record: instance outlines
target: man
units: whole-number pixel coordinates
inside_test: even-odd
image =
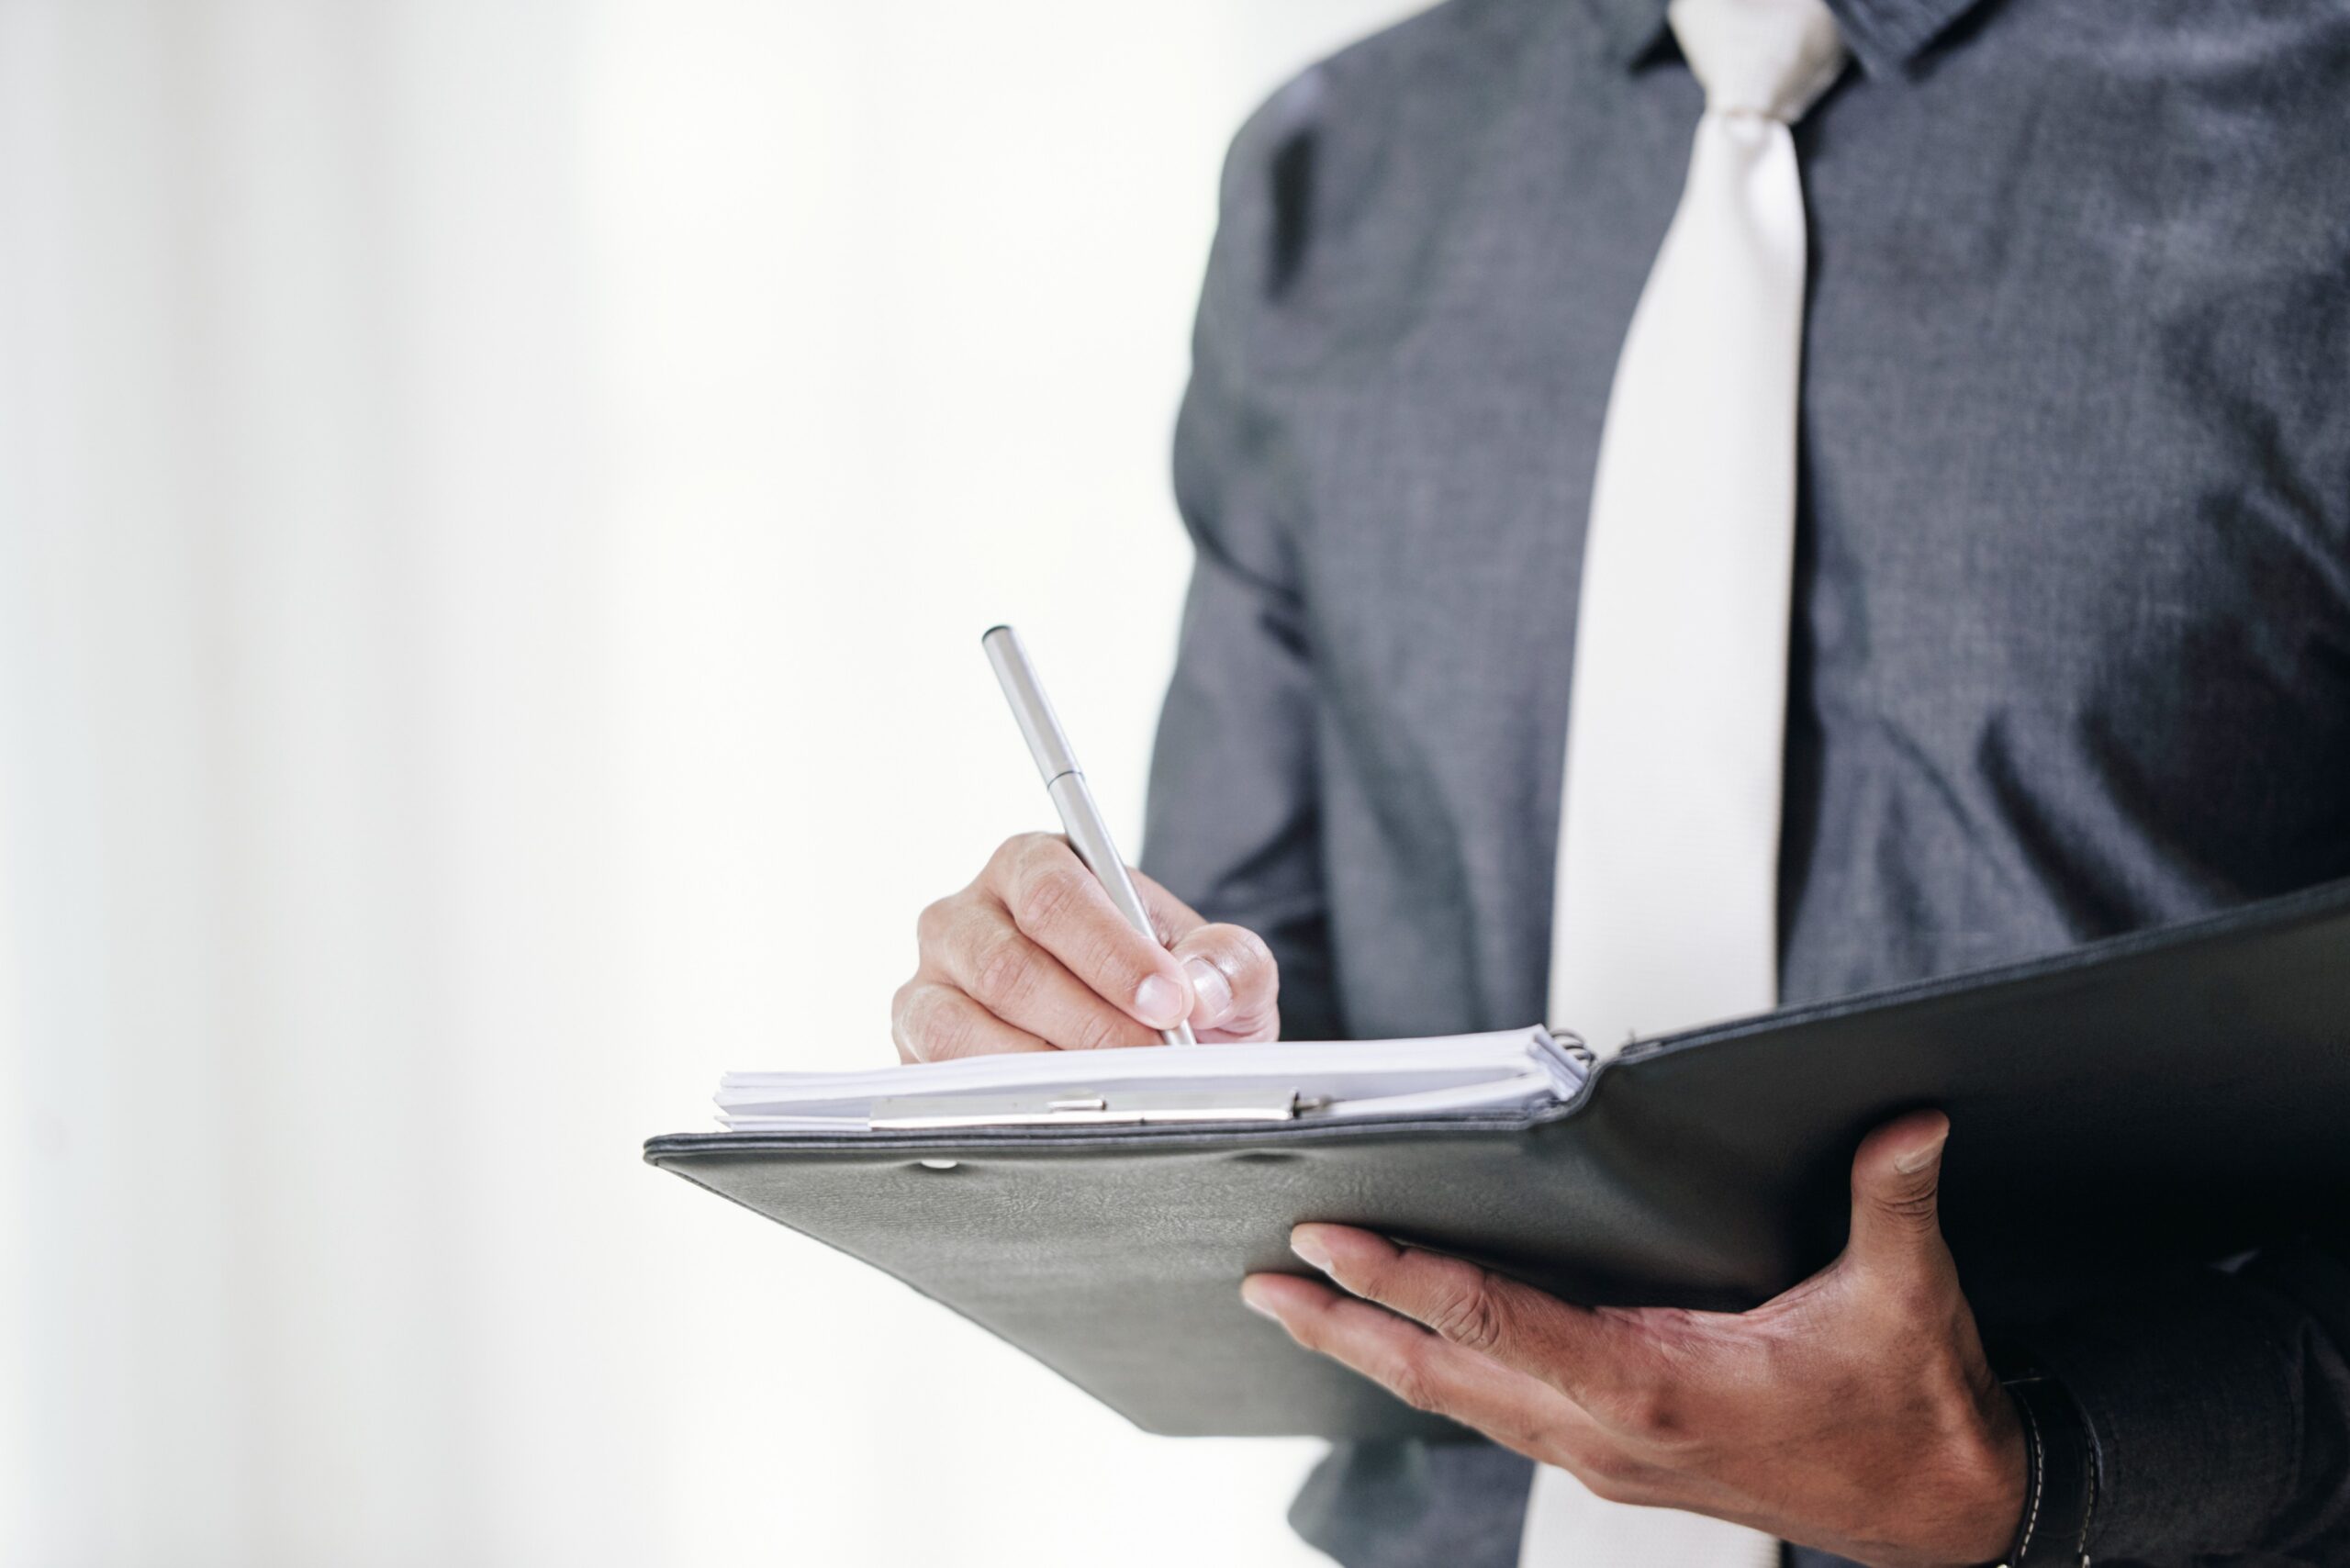
[[[1157,756],[1146,855],[1166,949],[1126,933],[1058,840],[1019,839],[923,920],[922,968],[894,1009],[905,1055],[1137,1045],[1184,1015],[1204,1038],[1419,1036],[1553,1020],[1617,1037],[2011,959],[2350,874],[2350,8],[2334,0],[1456,0],[1310,71],[1252,119],[1234,147],[1177,445],[1177,489],[1199,556]],[[1351,1229],[1302,1226],[1294,1246],[1331,1282],[1262,1278],[1246,1294],[1298,1338],[1495,1438],[1496,1447],[1341,1448],[1315,1475],[1292,1518],[1347,1564],[1743,1563],[1775,1540],[1876,1563],[2350,1561],[2350,1275],[2340,1237],[2127,1281],[2028,1328],[2020,1369],[1988,1361],[1932,1215],[1942,1123],[1929,1114],[1880,1128],[1856,1155],[1852,1242],[1824,1274],[1751,1315],[1587,1312]],[[1679,941],[1649,904],[1694,912]]]

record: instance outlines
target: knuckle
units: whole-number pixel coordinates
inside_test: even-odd
[[[1430,1327],[1445,1338],[1468,1349],[1482,1352],[1490,1351],[1502,1341],[1505,1317],[1492,1288],[1482,1273],[1459,1280],[1443,1296],[1431,1315]]]
[[[1277,974],[1277,962],[1270,947],[1259,935],[1246,927],[1230,924],[1222,928],[1234,973],[1248,981],[1260,981],[1270,979]]]
[[[1016,881],[1025,880],[1040,873],[1068,869],[1074,861],[1074,853],[1064,839],[1055,834],[1033,831],[1015,835],[1003,846],[1009,875]]]
[[[1129,1043],[1125,1019],[1104,1009],[1089,1009],[1072,1034],[1070,1043],[1073,1048],[1080,1050],[1099,1050],[1115,1048]]]
[[[900,991],[895,1008],[893,1031],[902,1053],[912,1059],[926,1059],[934,1054],[934,1042],[930,1023],[934,1008],[935,986],[917,981],[910,983]]]
[[[941,1059],[971,1054],[977,1043],[977,1032],[974,1021],[966,1010],[946,1005],[943,1002],[927,1009],[924,1035],[929,1057]]]
[[[1032,857],[1039,842],[1045,839],[1045,834],[1030,832],[1012,835],[1002,842],[990,857],[984,876],[1000,879],[1014,876]]]
[[[1909,1226],[1919,1229],[1931,1228],[1937,1224],[1938,1194],[1935,1185],[1930,1184],[1924,1187],[1885,1195],[1879,1199],[1879,1205],[1886,1214]]]
[[[1029,944],[1015,931],[1006,926],[998,926],[978,937],[970,970],[972,995],[993,1009],[1018,1005],[1033,992],[1038,978]]]
[[[1399,1356],[1389,1370],[1388,1385],[1393,1394],[1411,1408],[1427,1413],[1438,1413],[1440,1401],[1437,1392],[1436,1380],[1425,1356],[1415,1353],[1406,1353]]]
[[[1681,1403],[1674,1389],[1667,1383],[1652,1376],[1640,1376],[1611,1394],[1606,1401],[1609,1425],[1647,1441],[1661,1441],[1677,1435],[1683,1424]]]
[[[912,995],[916,989],[916,982],[910,980],[897,989],[891,998],[890,1014],[891,1036],[901,1059],[916,1059],[914,1043],[908,1025]]]
[[[941,946],[952,925],[960,895],[954,895],[931,902],[921,910],[916,920],[916,935],[920,949],[927,955]]]
[[[1308,1310],[1282,1321],[1281,1327],[1301,1348],[1326,1354],[1330,1352],[1329,1337],[1326,1329],[1326,1319],[1320,1312]]]
[[[1080,974],[1101,993],[1113,998],[1131,996],[1149,970],[1146,965],[1137,961],[1124,942],[1131,934],[1122,925],[1103,932],[1084,944],[1079,964]]]
[[[1634,1468],[1624,1456],[1615,1450],[1591,1446],[1572,1455],[1568,1467],[1589,1491],[1605,1501],[1615,1503],[1635,1502],[1638,1492]]]
[[[934,1059],[957,1054],[969,1044],[971,1034],[969,1020],[952,1005],[949,993],[935,984],[911,985],[901,994],[899,1026],[901,1047],[919,1059]]]
[[[1081,874],[1065,867],[1055,867],[1035,871],[1022,879],[1013,909],[1021,928],[1034,933],[1048,930],[1066,920],[1081,903],[1085,891]]]

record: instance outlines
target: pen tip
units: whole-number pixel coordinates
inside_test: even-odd
[[[983,644],[996,633],[1000,632],[1009,633],[1012,629],[1008,624],[999,623],[987,629],[982,634],[980,639]]]

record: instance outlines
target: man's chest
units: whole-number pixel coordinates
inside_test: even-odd
[[[2222,61],[2149,58],[2134,74],[2084,75],[2071,95],[1965,54],[1934,80],[1849,85],[1806,130],[1806,176],[1815,249],[1807,331],[1788,836],[1796,890],[1946,933],[1944,956],[1989,957],[2035,920],[2053,936],[2129,924],[2350,869],[2350,229],[2325,191],[2350,192],[2350,119],[2321,97],[2244,96]],[[1557,147],[1483,165],[1444,216],[1393,328],[1292,386],[1284,409],[1304,503],[1301,566],[1336,767],[1373,775],[1404,831],[1494,832],[1543,853],[1554,811],[1590,475],[1622,331],[1676,195],[1695,97],[1668,80],[1651,81],[1605,120],[1530,105],[1512,137],[1556,134]]]

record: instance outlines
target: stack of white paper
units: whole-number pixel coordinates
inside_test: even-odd
[[[1043,1125],[1473,1114],[1529,1109],[1572,1097],[1588,1070],[1584,1056],[1538,1027],[1463,1036],[1346,1042],[1292,1042],[1002,1055],[848,1072],[745,1072],[726,1074],[715,1097],[722,1125],[734,1131],[826,1133],[934,1126]]]

